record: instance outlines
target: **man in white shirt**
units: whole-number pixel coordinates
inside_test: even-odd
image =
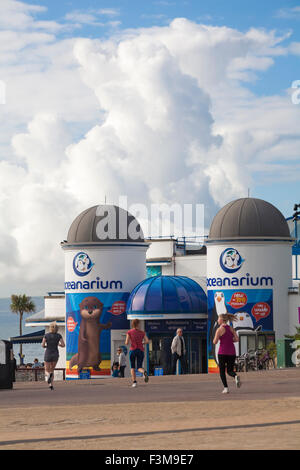
[[[180,360],[182,370],[182,374],[187,372],[186,351],[185,342],[183,336],[183,330],[180,328],[178,328],[176,333],[177,333],[175,337],[174,337],[171,345],[172,359],[172,372],[175,376],[176,373],[177,361]]]

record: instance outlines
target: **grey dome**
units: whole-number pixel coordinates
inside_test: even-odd
[[[90,208],[84,211],[77,216],[69,228],[67,239],[67,244],[74,244],[108,242],[144,242],[144,236],[137,219],[127,211],[114,205],[98,205]]]
[[[281,212],[273,205],[263,200],[254,198],[242,198],[231,202],[224,206],[217,214],[214,218],[211,225],[208,239],[222,239],[235,238],[252,237],[290,238],[291,237],[287,222]]]

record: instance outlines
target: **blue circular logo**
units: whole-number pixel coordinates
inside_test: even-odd
[[[237,250],[233,248],[228,248],[222,252],[220,256],[220,265],[223,270],[227,273],[234,273],[238,271],[241,267],[244,261],[245,261],[241,256]]]
[[[75,273],[79,276],[85,276],[90,273],[91,270],[94,264],[86,253],[82,252],[80,252],[74,257],[73,262],[73,268]]]

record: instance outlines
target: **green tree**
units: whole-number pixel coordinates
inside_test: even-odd
[[[19,331],[20,337],[22,334],[22,327],[23,317],[24,313],[28,314],[35,311],[36,308],[34,303],[31,299],[31,297],[29,297],[24,294],[22,295],[11,295],[11,303],[10,308],[12,312],[18,314],[19,316]],[[20,344],[20,357],[22,357],[22,344]]]

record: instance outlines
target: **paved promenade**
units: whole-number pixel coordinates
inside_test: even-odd
[[[129,379],[104,379],[97,381],[71,381],[55,383],[55,391],[50,391],[46,383],[36,382],[15,383],[13,390],[0,390],[0,449],[142,449],[157,449],[161,450],[182,449],[194,450],[201,449],[300,449],[300,368],[281,370],[241,373],[242,389],[236,389],[233,380],[229,378],[230,395],[221,395],[222,387],[218,375],[196,375],[151,377],[147,385],[140,378],[137,389],[131,389]]]

